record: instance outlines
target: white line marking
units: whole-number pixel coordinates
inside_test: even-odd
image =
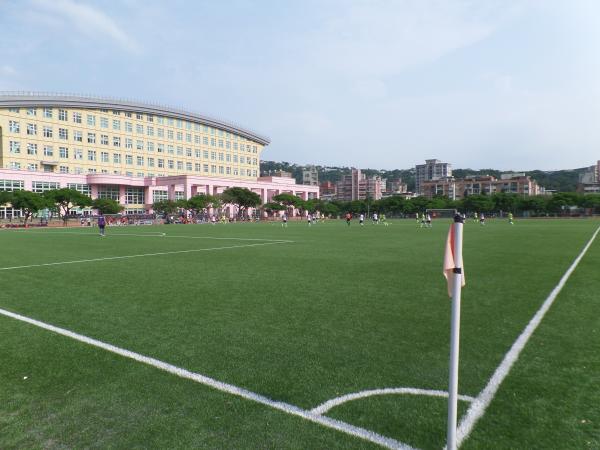
[[[469,408],[459,425],[457,433],[457,445],[459,446],[466,440],[473,429],[477,421],[484,415],[487,408],[493,399],[503,381],[509,373],[513,365],[517,360],[521,352],[566,283],[593,242],[600,231],[600,227],[598,227],[581,252],[567,270],[523,331],[514,343],[486,385]]]
[[[256,243],[250,244],[208,248],[161,252],[141,254],[117,256],[97,258],[77,260],[46,263],[19,266],[5,267],[0,268],[0,271],[22,269],[36,267],[53,266],[58,265],[71,264],[92,262],[135,258],[153,256],[157,256],[190,253],[208,251],[212,251],[230,249],[281,244],[287,242],[264,242],[262,243]]]
[[[225,383],[201,374],[193,372],[153,358],[100,341],[65,329],[2,309],[0,309],[0,314],[38,327],[81,342],[162,370],[182,378],[190,380],[208,386],[217,390],[250,400],[321,425],[325,427],[340,431],[355,437],[378,444],[389,449],[408,450],[414,450],[413,448],[403,443],[376,433],[341,421],[318,415],[288,403],[276,401],[264,396],[231,384]]]
[[[399,394],[416,395],[421,395],[437,397],[448,397],[448,392],[439,390],[430,390],[415,388],[404,387],[400,388],[388,388],[368,390],[347,394],[327,401],[311,410],[312,413],[321,415],[324,414],[333,408],[349,401],[366,398],[371,396]],[[463,401],[469,402],[473,402],[476,398],[466,395],[459,395],[458,398]]]
[[[254,238],[224,237],[198,236],[174,235],[168,235],[162,232],[140,233],[114,233],[109,231],[106,235],[106,237],[122,236],[145,237],[163,237],[172,238],[195,239],[224,240],[254,241],[269,242],[282,242],[291,243],[295,241],[278,239]],[[14,232],[24,234],[38,234],[42,235],[63,234],[86,236],[98,236],[98,232],[58,231],[34,231],[17,229],[15,230],[4,230],[1,232]]]

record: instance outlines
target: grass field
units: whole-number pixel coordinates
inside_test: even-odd
[[[107,229],[106,239],[85,228],[12,231],[0,231],[0,308],[227,383],[222,390],[0,314],[0,448],[187,448],[230,449],[372,449],[390,446],[441,449],[445,444],[447,398],[437,396],[406,394],[377,395],[345,402],[321,414],[310,410],[336,397],[373,389],[406,388],[447,391],[450,304],[440,266],[449,222],[437,221],[432,229],[419,229],[409,220],[393,222],[389,227],[330,222],[309,227],[304,223],[291,223],[286,230],[277,224],[180,225]],[[526,346],[479,421],[462,444],[462,449],[600,449],[600,239],[594,241]],[[465,225],[464,251],[467,285],[463,291],[459,394],[477,398],[510,348],[600,225],[596,220],[519,220],[514,227],[493,219],[484,228],[470,222]],[[272,400],[272,404],[250,400],[246,392]],[[241,397],[226,391],[232,387],[247,389]],[[471,402],[462,401],[458,412],[463,416]]]

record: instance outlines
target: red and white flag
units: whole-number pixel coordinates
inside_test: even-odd
[[[443,274],[447,281],[448,296],[452,297],[454,278],[454,268],[461,268],[461,287],[465,286],[465,277],[462,256],[461,254],[458,261],[455,257],[455,224],[453,223],[450,227],[447,238],[444,258],[443,267]],[[462,234],[462,227],[460,227],[461,232]],[[461,243],[462,239],[460,239]]]

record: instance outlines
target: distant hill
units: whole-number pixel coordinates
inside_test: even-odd
[[[555,190],[561,192],[575,192],[579,177],[587,168],[570,169],[566,170],[548,171],[535,170],[529,171],[502,171],[494,169],[466,169],[453,169],[453,175],[459,179],[469,175],[490,175],[500,178],[502,173],[523,172],[530,176],[546,189]],[[360,169],[368,176],[378,175],[389,180],[401,178],[408,186],[408,191],[414,191],[415,185],[415,169],[395,169],[391,170],[379,169]],[[302,184],[302,171],[305,166],[287,162],[261,161],[261,175],[267,175],[279,170],[290,172],[298,183]],[[319,182],[329,181],[336,182],[345,174],[350,174],[351,167],[324,166],[315,165],[319,175]]]

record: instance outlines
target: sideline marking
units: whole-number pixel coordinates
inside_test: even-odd
[[[581,252],[576,258],[567,270],[541,306],[506,354],[501,363],[497,368],[485,387],[479,394],[470,406],[465,415],[461,420],[457,432],[457,446],[460,446],[468,438],[476,423],[485,413],[487,408],[493,399],[503,381],[509,373],[513,365],[517,360],[521,352],[562,289],[593,242],[600,231],[600,227],[598,227]]]
[[[128,350],[43,322],[0,308],[0,314],[38,327],[81,342],[162,370],[182,378],[190,380],[213,388],[217,390],[250,400],[321,425],[325,427],[340,431],[355,437],[378,444],[389,449],[404,450],[416,450],[408,445],[365,429],[334,419],[322,416],[288,403],[276,401],[262,395],[228,383],[222,382],[204,375],[187,370],[145,355]]]
[[[419,395],[438,397],[448,397],[448,392],[439,390],[430,390],[406,387],[402,387],[400,388],[387,388],[368,390],[347,394],[327,401],[311,410],[312,413],[321,415],[328,412],[331,409],[349,401],[366,398],[371,396],[396,394]],[[467,395],[459,395],[457,399],[467,402],[471,402],[475,401],[475,398]]]
[[[46,263],[7,267],[1,267],[0,271],[12,270],[28,268],[60,265],[93,262],[110,260],[127,259],[151,256],[158,256],[167,255],[219,250],[260,246],[273,245],[287,243],[283,241],[268,242],[229,246],[197,249],[150,253],[97,258],[77,260]]]
[[[122,236],[147,237],[159,237],[174,238],[195,239],[226,240],[252,241],[273,242],[282,242],[291,243],[295,241],[279,239],[253,238],[225,237],[197,236],[175,235],[168,235],[163,232],[150,232],[148,233],[107,233],[105,237]],[[65,234],[87,236],[98,236],[97,232],[60,231],[35,231],[16,229],[11,229],[7,230],[3,230],[0,232],[10,232],[26,234],[38,234],[42,235]]]

